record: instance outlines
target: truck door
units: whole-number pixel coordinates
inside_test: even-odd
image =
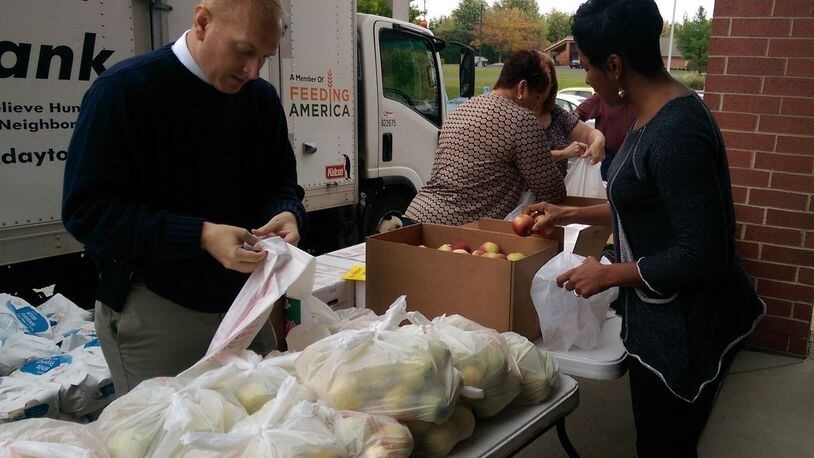
[[[443,119],[442,107],[444,102],[441,86],[442,80],[435,48],[431,36],[391,22],[379,21],[375,27],[375,39],[377,43],[378,97],[379,113],[368,113],[371,118],[378,117],[379,146],[378,171],[380,177],[396,176],[408,179],[417,190],[426,183],[430,175],[439,132]]]

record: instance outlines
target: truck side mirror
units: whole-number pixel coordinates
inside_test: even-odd
[[[474,96],[475,73],[475,56],[474,49],[468,46],[462,46],[460,53],[459,82],[460,81],[460,97],[470,98]]]

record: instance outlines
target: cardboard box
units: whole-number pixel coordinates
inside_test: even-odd
[[[316,258],[315,279],[314,284],[313,295],[330,306],[334,310],[354,307],[355,303],[355,282],[343,280],[342,277],[351,267],[361,263],[355,260],[339,258],[327,255],[323,255]]]
[[[359,244],[340,249],[326,254],[330,256],[346,259],[350,259],[363,264],[366,262],[366,245],[364,242]]]
[[[569,225],[578,231],[572,252],[584,256],[592,256],[599,258],[607,244],[612,242],[612,228],[608,226]],[[482,219],[463,226],[470,228],[510,234],[514,234],[511,221],[488,219]],[[564,202],[557,205],[564,208],[583,207],[608,203],[606,199],[591,198],[568,196]],[[534,235],[530,237],[545,238],[558,241],[558,250],[563,251],[566,237],[565,228],[557,226],[549,235],[543,236]]]
[[[537,317],[529,292],[534,274],[559,251],[555,241],[537,237],[521,237],[511,234],[461,227],[420,224],[369,237],[367,241],[367,270],[366,293],[367,306],[381,315],[398,296],[406,295],[409,310],[416,310],[432,318],[444,314],[459,314],[500,332],[512,330],[533,340],[540,335]],[[497,243],[505,253],[522,252],[528,257],[515,262],[435,250],[444,243],[465,242],[475,249],[487,240]]]

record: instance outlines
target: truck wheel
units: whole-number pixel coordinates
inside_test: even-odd
[[[379,222],[389,211],[396,211],[402,214],[407,208],[412,200],[402,194],[397,192],[388,192],[380,194],[368,208],[365,215],[365,235],[371,235],[376,233],[376,229]]]

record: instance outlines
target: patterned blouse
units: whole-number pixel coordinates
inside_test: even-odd
[[[551,112],[551,121],[548,127],[544,129],[552,150],[560,150],[566,148],[571,142],[569,138],[579,119],[576,114],[567,112],[562,108],[555,104]],[[563,177],[567,174],[568,158],[555,161]]]
[[[531,189],[539,200],[558,203],[567,196],[562,177],[550,153],[549,143],[542,127],[532,112],[493,91],[467,101],[452,112],[442,127],[429,182],[418,193],[406,211],[406,216],[419,222],[452,225],[462,225],[484,217],[501,219],[515,208],[523,190]]]

